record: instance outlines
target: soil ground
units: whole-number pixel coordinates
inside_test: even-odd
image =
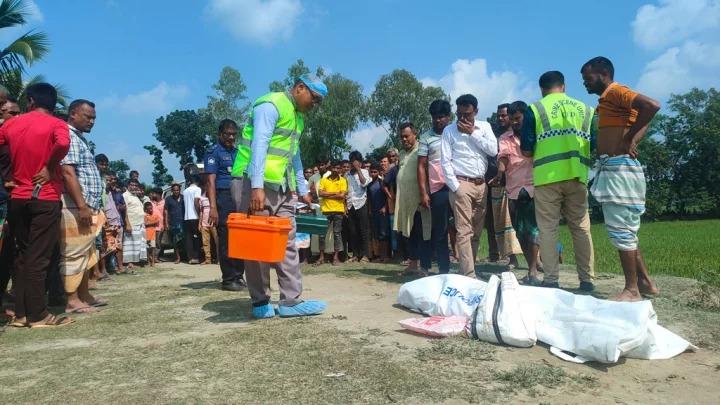
[[[218,267],[163,264],[156,268],[139,270],[136,275],[120,276],[100,284],[97,293],[111,302],[98,314],[76,316],[75,324],[51,330],[5,328],[0,337],[0,403],[217,403],[476,403],[480,402],[561,403],[716,403],[720,395],[720,314],[716,306],[697,307],[717,299],[718,289],[686,278],[658,277],[662,294],[653,301],[661,324],[698,345],[701,350],[664,361],[623,360],[615,365],[565,363],[540,344],[530,349],[501,347],[463,338],[433,339],[403,331],[396,321],[417,315],[395,306],[396,291],[406,279],[397,276],[399,265],[358,265],[305,267],[305,297],[328,300],[328,311],[318,318],[251,320],[248,294],[219,291]],[[616,291],[622,284],[621,276],[600,275],[597,282],[599,298]],[[561,286],[577,287],[577,280],[570,270],[562,272]],[[495,271],[499,269],[487,264],[482,271]]]

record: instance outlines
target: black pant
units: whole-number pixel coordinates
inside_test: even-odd
[[[439,268],[439,273],[444,274],[449,273],[449,256],[448,233],[449,220],[452,210],[449,200],[449,188],[446,186],[430,195],[431,200],[432,230],[432,245]]]
[[[12,199],[10,206],[10,225],[15,236],[18,249],[18,255],[15,268],[15,281],[16,317],[26,317],[28,322],[36,322],[41,320],[48,314],[45,300],[45,285],[47,272],[50,267],[54,249],[59,242],[60,228],[61,202],[57,201],[27,200]]]
[[[219,243],[219,253],[220,257],[218,258],[222,274],[223,281],[229,281],[242,279],[244,275],[244,260],[228,258],[228,235],[227,220],[230,213],[234,212],[235,206],[231,193],[229,189],[216,189],[216,199],[218,214],[218,221],[217,228]]]
[[[193,220],[184,220],[184,228],[185,244],[188,261],[193,260],[199,260],[200,243],[201,243],[199,231],[198,226],[198,220],[197,219]]]
[[[500,259],[499,251],[497,243],[494,225],[494,215],[492,207],[492,202],[491,189],[489,186],[487,189],[487,206],[486,211],[485,226],[487,235],[489,250],[489,259],[492,261],[496,261]]]
[[[431,266],[432,250],[432,244],[430,240],[423,240],[423,228],[422,217],[419,211],[416,211],[413,221],[413,226],[411,230],[411,234],[409,238],[402,235],[400,236],[405,242],[408,253],[409,260],[420,260],[420,265],[423,270],[430,270]]]
[[[348,210],[349,228],[350,235],[352,242],[351,244],[354,257],[360,258],[369,256],[369,220],[368,203],[357,209],[352,207]]]

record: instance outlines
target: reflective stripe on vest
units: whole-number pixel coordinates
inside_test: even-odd
[[[290,190],[294,191],[296,187],[295,173],[291,163],[292,157],[297,153],[300,136],[304,128],[304,117],[296,110],[289,94],[285,93],[269,93],[256,100],[253,104],[253,108],[265,103],[272,103],[278,112],[278,119],[272,135],[268,145],[264,171],[264,179],[265,185],[278,189],[287,185]],[[247,168],[250,162],[252,153],[251,149],[254,131],[253,124],[253,112],[251,112],[248,122],[244,128],[238,143],[238,154],[232,172],[233,177],[240,177],[247,174]]]
[[[537,141],[534,155],[533,172],[535,186],[575,179],[587,184],[588,176],[588,169],[592,163],[590,156],[590,127],[592,122],[593,110],[582,102],[571,98],[562,93],[553,93],[532,104],[531,108],[536,116],[536,131]],[[548,109],[552,109],[552,113],[548,113]]]

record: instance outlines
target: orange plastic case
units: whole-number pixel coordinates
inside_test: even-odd
[[[288,237],[293,225],[290,218],[248,215],[239,213],[234,213],[229,215],[227,223],[228,229],[228,256],[232,258],[272,263],[284,261]]]

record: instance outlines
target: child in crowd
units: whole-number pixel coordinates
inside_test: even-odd
[[[327,216],[328,220],[328,226],[333,230],[334,252],[332,265],[340,265],[339,252],[343,251],[342,225],[345,212],[345,201],[348,189],[347,181],[344,177],[340,175],[342,168],[342,163],[338,161],[334,161],[330,167],[331,175],[321,179],[320,184],[321,209],[323,214]],[[324,264],[324,248],[320,253],[320,257],[317,264]]]
[[[383,181],[380,177],[381,166],[377,164],[372,164],[369,170],[371,181],[367,188],[368,198],[370,202],[372,232],[371,249],[373,253],[379,254],[373,257],[373,261],[379,257],[380,262],[387,262],[388,252],[387,233],[388,235],[387,216],[387,197],[383,189]]]
[[[216,249],[219,247],[217,229],[210,222],[209,216],[210,214],[210,202],[207,196],[207,186],[204,182],[202,186],[202,194],[199,202],[200,206],[199,215],[200,213],[199,230],[202,236],[202,240],[204,256],[204,260],[203,264],[207,265],[213,263],[213,256],[211,252],[216,251],[215,258],[219,258]],[[215,249],[211,249],[214,245]]]
[[[154,213],[152,202],[149,201],[144,203],[144,210],[145,214],[144,219],[148,261],[151,268],[155,266],[156,258],[155,252],[156,246],[156,233],[157,227],[160,222],[160,219],[156,213]]]

